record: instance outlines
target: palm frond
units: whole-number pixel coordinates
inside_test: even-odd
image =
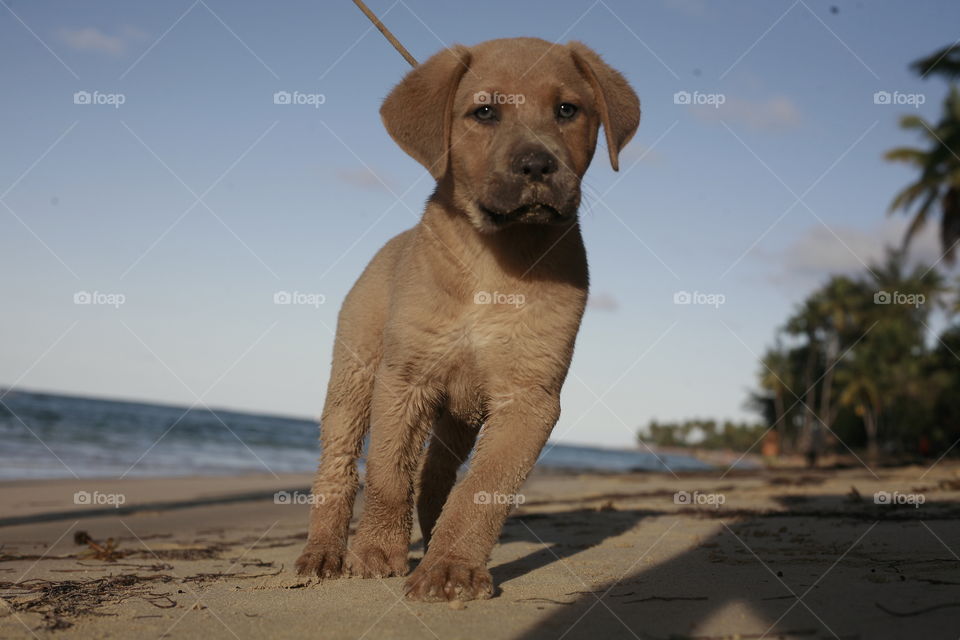
[[[884,157],[887,161],[898,162],[905,162],[922,166],[923,162],[927,158],[927,153],[921,149],[910,147],[898,147],[885,152]]]
[[[926,57],[918,60],[911,64],[910,67],[914,72],[921,76],[925,76],[931,74],[940,75],[950,79],[960,77],[960,45],[953,44],[938,50]]]
[[[905,211],[909,209],[915,201],[923,195],[932,191],[936,196],[940,191],[940,181],[935,179],[922,179],[908,186],[896,195],[890,205],[889,210],[891,212],[901,209]]]
[[[904,235],[903,244],[903,250],[905,250],[917,232],[918,232],[925,226],[930,209],[939,194],[939,190],[929,190],[928,194],[919,208],[913,215],[913,218]]]

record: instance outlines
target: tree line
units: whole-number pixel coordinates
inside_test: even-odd
[[[888,251],[884,259],[855,275],[835,275],[805,298],[777,330],[773,343],[762,356],[757,389],[747,401],[764,419],[758,424],[690,420],[682,423],[662,424],[653,421],[637,436],[660,445],[751,450],[773,433],[779,451],[806,453],[814,457],[830,442],[842,449],[863,450],[874,460],[884,452],[938,456],[955,450],[960,438],[960,279],[951,283],[935,265],[910,264],[907,248],[917,232],[939,214],[943,265],[953,265],[960,240],[960,94],[955,83],[960,76],[960,46],[954,43],[910,65],[921,78],[941,77],[950,83],[939,120],[932,123],[917,115],[902,116],[900,124],[905,131],[919,134],[925,146],[895,148],[886,153],[886,160],[908,164],[917,170],[917,179],[893,197],[889,211],[911,215],[902,246]],[[930,326],[934,316],[944,326],[937,332]]]

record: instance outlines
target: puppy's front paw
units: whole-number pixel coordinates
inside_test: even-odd
[[[308,542],[299,558],[295,562],[298,575],[315,575],[322,579],[336,578],[342,576],[344,548],[337,546]]]
[[[372,544],[359,543],[352,546],[347,556],[345,564],[347,575],[364,578],[383,578],[393,576],[404,576],[408,571],[408,548],[401,546],[394,548],[384,547]]]
[[[430,602],[440,602],[456,600],[490,599],[493,594],[493,583],[491,573],[483,566],[473,566],[462,561],[450,560],[432,561],[428,555],[406,581],[405,592],[408,599]]]

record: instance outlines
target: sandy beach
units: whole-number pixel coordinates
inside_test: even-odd
[[[306,505],[296,503],[310,476],[8,482],[1,485],[0,638],[214,637],[427,638],[576,638],[585,637],[688,638],[956,638],[960,628],[960,464],[942,463],[929,472],[919,466],[870,471],[863,467],[834,471],[775,470],[727,474],[535,474],[523,489],[524,502],[512,514],[489,563],[498,591],[493,599],[453,606],[407,602],[402,596],[403,578],[319,582],[294,576],[291,567],[305,536]],[[411,565],[423,555],[417,535],[413,536]],[[875,492],[888,492],[891,504],[875,504]],[[75,504],[77,491],[90,493],[90,504]],[[288,491],[289,503],[274,503],[275,491]],[[122,494],[122,506],[108,503]]]

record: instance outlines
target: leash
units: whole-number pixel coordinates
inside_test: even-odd
[[[355,5],[359,8],[385,37],[412,67],[418,66],[417,61],[381,21],[365,4],[362,0],[353,0]]]

